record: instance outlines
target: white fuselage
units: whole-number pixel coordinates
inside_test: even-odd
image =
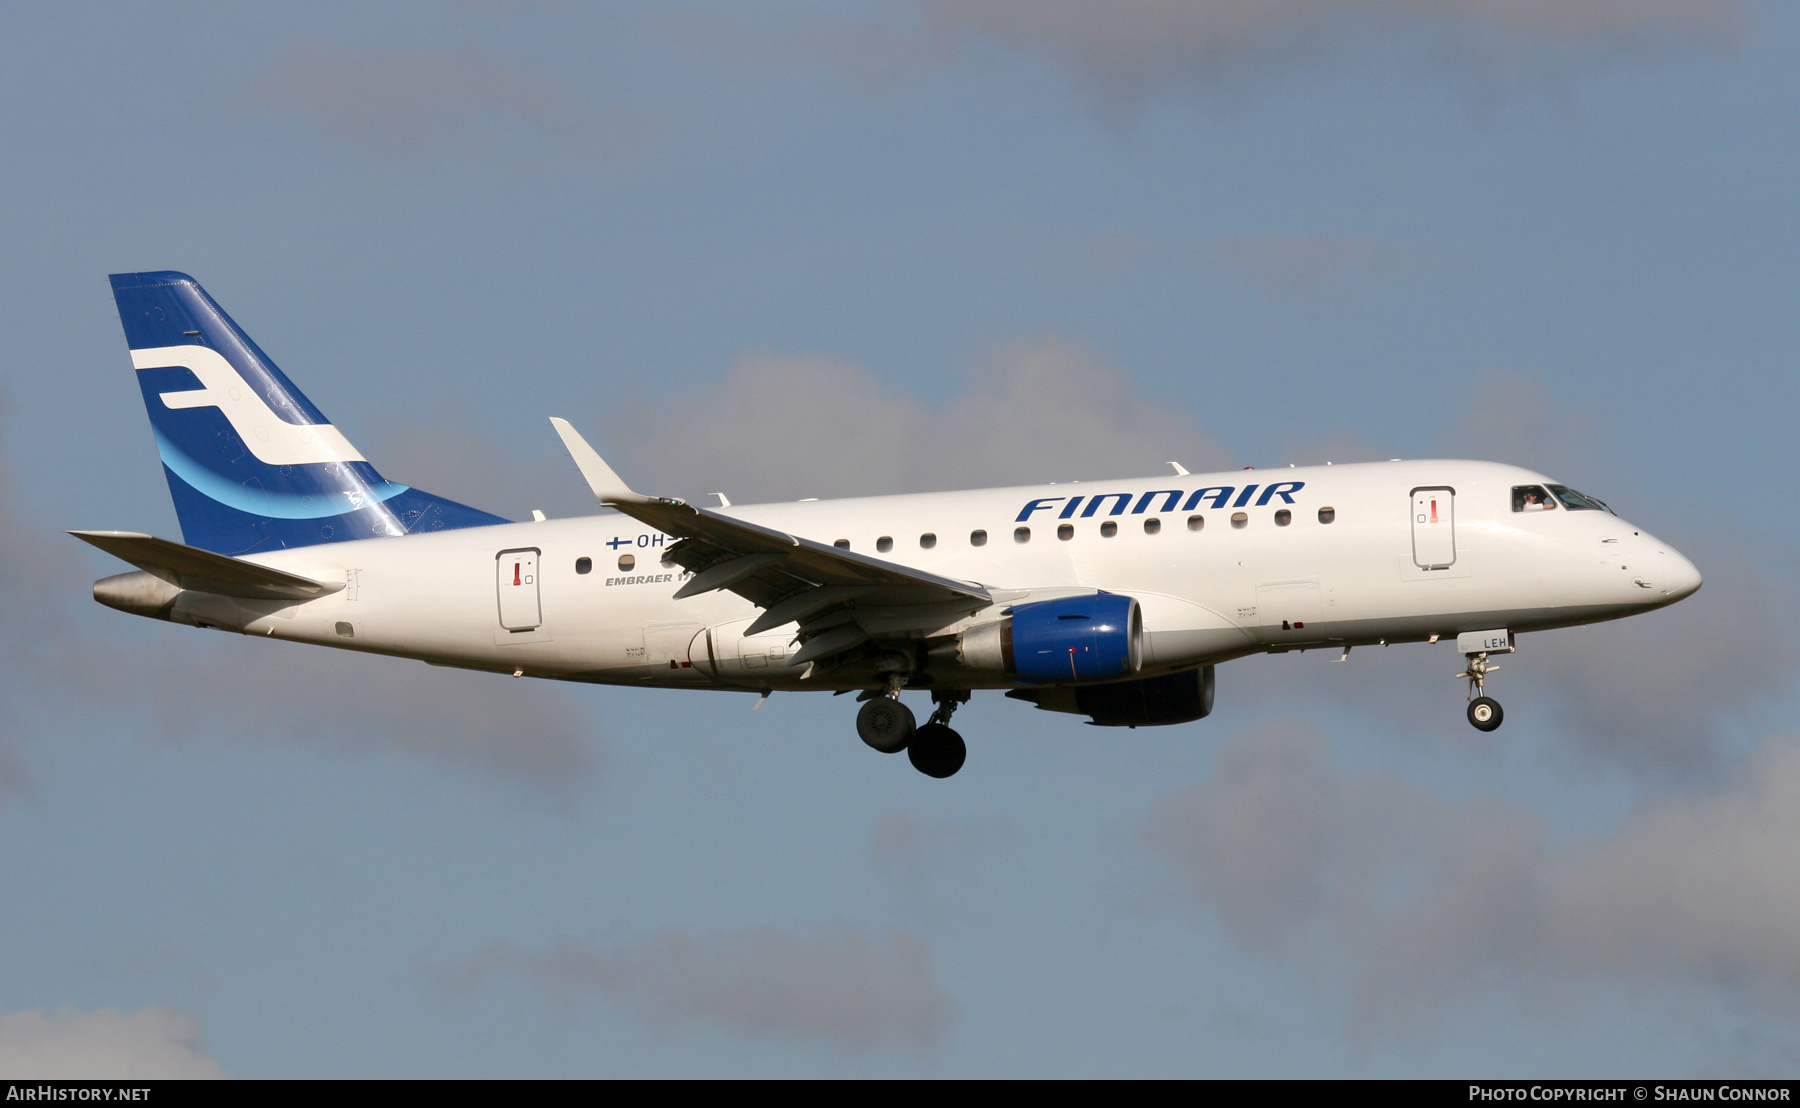
[[[1401,461],[734,507],[725,514],[946,577],[985,585],[996,601],[987,609],[947,612],[929,633],[909,628],[902,637],[949,636],[1029,600],[1100,590],[1131,595],[1143,607],[1145,676],[1268,650],[1423,640],[1500,627],[1518,633],[1617,618],[1672,603],[1699,588],[1699,573],[1679,552],[1607,511],[1513,511],[1511,489],[1548,480],[1518,467],[1471,461]],[[674,541],[620,513],[505,525],[307,547],[247,559],[347,588],[307,603],[238,600],[188,593],[177,600],[172,619],[252,634],[415,658],[438,664],[579,681],[732,689],[826,689],[866,685],[854,674],[787,665],[796,628],[792,624],[746,639],[739,634],[760,610],[729,591],[672,599],[685,574],[660,558]],[[1301,489],[1263,504],[1212,493],[1190,510],[1183,508],[1197,490],[1299,482]],[[503,626],[501,585],[519,581]],[[969,687],[1005,687],[1011,681],[963,677]],[[522,587],[537,608],[520,616]],[[1084,498],[1077,510],[1058,518],[1075,495]]]

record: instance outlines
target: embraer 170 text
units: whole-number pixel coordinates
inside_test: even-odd
[[[1689,560],[1591,498],[1529,470],[1488,462],[1430,460],[1188,475],[1003,489],[709,508],[631,490],[566,420],[550,420],[607,514],[519,524],[383,478],[190,276],[164,272],[113,275],[112,287],[186,545],[123,531],[73,533],[140,569],[95,583],[101,604],[173,622],[523,676],[624,685],[759,692],[817,690],[861,693],[857,732],[876,751],[906,752],[922,773],[946,778],[962,766],[966,747],[948,720],[976,689],[1002,689],[1010,697],[1114,727],[1201,720],[1212,709],[1215,665],[1251,653],[1313,649],[1452,639],[1466,660],[1470,723],[1486,732],[1501,725],[1501,706],[1483,693],[1493,654],[1513,652],[1517,634],[1614,619],[1666,606],[1695,592],[1702,580]],[[908,688],[929,692],[935,712],[921,727],[900,697]]]

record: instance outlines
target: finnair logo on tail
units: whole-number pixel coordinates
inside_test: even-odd
[[[209,347],[185,345],[131,350],[134,366],[138,370],[177,366],[190,369],[204,386],[198,390],[161,393],[160,398],[169,409],[212,407],[219,408],[254,457],[270,466],[360,461],[366,460],[332,424],[291,424],[280,418],[257,391],[249,386],[225,357]]]

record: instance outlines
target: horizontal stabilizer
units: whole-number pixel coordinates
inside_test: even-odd
[[[323,582],[140,533],[109,531],[70,531],[73,536],[181,588],[240,598],[306,600],[328,595],[345,588],[345,582]]]

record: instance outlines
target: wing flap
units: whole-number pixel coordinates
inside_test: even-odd
[[[825,586],[803,590],[766,608],[742,633],[746,638],[788,623],[801,621],[818,612],[853,601],[870,591],[867,587],[853,586]]]
[[[674,594],[675,600],[702,593],[726,588],[763,568],[784,560],[785,555],[781,552],[766,552],[736,556],[695,575]]]

